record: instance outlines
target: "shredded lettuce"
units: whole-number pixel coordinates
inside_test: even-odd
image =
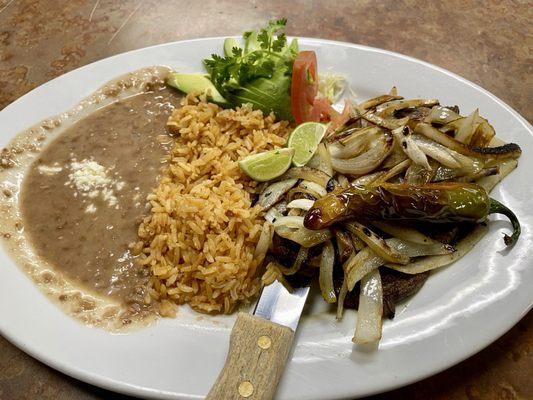
[[[336,74],[329,72],[323,74],[319,74],[318,81],[318,97],[326,98],[329,102],[333,104],[337,102],[347,89],[348,85],[347,81],[345,76],[340,74]]]

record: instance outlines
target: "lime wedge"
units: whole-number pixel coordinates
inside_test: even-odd
[[[291,148],[283,148],[251,155],[238,162],[240,167],[251,179],[262,182],[271,180],[280,176],[290,167],[295,150]]]
[[[296,127],[290,135],[287,144],[289,148],[293,148],[295,151],[292,161],[293,165],[297,167],[304,166],[313,156],[327,129],[327,125],[316,122],[305,122]]]

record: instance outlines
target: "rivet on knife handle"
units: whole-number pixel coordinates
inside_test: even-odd
[[[206,400],[241,400],[245,399],[262,400],[269,400],[273,399],[275,392],[285,366],[292,344],[294,333],[290,328],[271,322],[259,317],[243,313],[239,313],[235,324],[231,332],[230,345],[225,365],[208,395]]]

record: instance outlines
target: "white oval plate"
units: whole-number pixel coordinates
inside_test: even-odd
[[[316,50],[319,62],[319,71],[331,70],[346,75],[360,100],[387,92],[394,84],[403,96],[437,98],[444,104],[458,104],[464,114],[477,108],[493,125],[502,139],[519,143],[524,151],[517,169],[494,190],[493,195],[514,210],[522,224],[522,236],[510,253],[504,252],[501,230],[509,228],[507,222],[491,222],[489,234],[462,260],[432,275],[419,293],[404,307],[399,307],[395,320],[385,322],[383,338],[377,351],[364,351],[353,346],[351,342],[356,314],[349,311],[341,324],[336,322],[332,313],[320,311],[320,300],[315,298],[300,325],[292,358],[285,372],[278,394],[279,399],[329,399],[361,396],[388,390],[419,380],[453,365],[485,347],[513,326],[533,305],[533,254],[532,231],[533,224],[531,172],[533,168],[533,138],[531,126],[505,103],[474,84],[445,70],[409,57],[369,47],[316,39],[300,39],[301,47]],[[21,349],[47,364],[73,377],[108,389],[138,396],[171,399],[201,398],[206,394],[224,363],[233,316],[198,319],[196,315],[183,306],[175,319],[164,319],[143,330],[119,335],[82,325],[65,315],[45,297],[0,249],[0,332]],[[112,78],[145,66],[160,64],[190,72],[202,70],[201,59],[222,50],[222,38],[210,38],[161,45],[118,55],[83,67],[52,80],[25,95],[0,112],[0,149],[21,130],[45,118],[67,110]]]

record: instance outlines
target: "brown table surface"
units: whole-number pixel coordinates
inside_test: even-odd
[[[175,1],[134,0],[128,1],[97,0],[43,1],[0,0],[0,109],[37,86],[70,70],[117,53],[165,42],[192,38],[236,34],[265,23],[270,17],[288,17],[288,33],[297,36],[319,37],[369,45],[410,55],[446,68],[484,87],[511,105],[529,121],[533,120],[532,98],[533,94],[533,33],[532,29],[533,5],[530,1],[472,1],[450,0],[444,2],[412,1],[371,1],[345,2],[336,0],[298,1],[235,1],[231,0]],[[533,313],[529,313],[509,332],[483,351],[454,367],[428,379],[392,392],[372,397],[378,399],[533,399]],[[51,369],[28,356],[0,337],[0,400],[31,399],[83,399],[126,398],[77,381]]]

